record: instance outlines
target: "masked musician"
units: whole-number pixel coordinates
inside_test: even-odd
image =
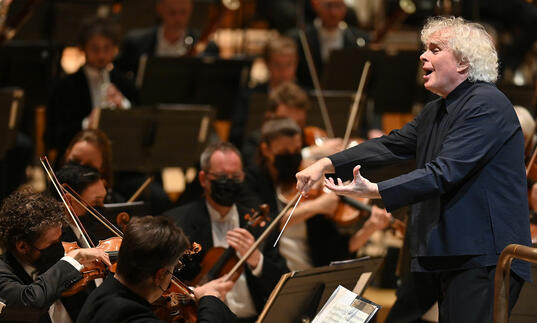
[[[66,254],[60,241],[64,219],[64,209],[57,201],[46,195],[25,191],[14,193],[4,200],[0,213],[0,243],[4,253],[0,260],[0,297],[6,300],[7,308],[6,313],[0,315],[0,320],[50,322],[74,322],[83,302],[73,302],[60,299],[61,294],[76,282],[82,278],[80,271],[83,266],[97,259],[110,266],[108,255],[103,250],[95,249],[76,249]]]
[[[190,239],[201,244],[203,248],[202,252],[194,260],[191,268],[192,274],[197,274],[199,263],[204,255],[204,250],[208,250],[213,247],[233,247],[237,252],[238,256],[245,254],[255,240],[251,232],[243,228],[246,222],[244,215],[250,213],[250,207],[259,206],[256,199],[246,199],[247,191],[243,189],[244,175],[240,153],[232,144],[225,142],[211,145],[205,149],[200,158],[201,168],[199,175],[200,183],[204,191],[204,197],[187,205],[170,210],[164,214],[174,219]],[[270,293],[278,281],[281,275],[288,271],[284,261],[279,254],[277,250],[267,243],[255,251],[248,259],[244,271],[238,279],[234,287],[226,296],[226,303],[242,322],[253,322],[262,309]],[[262,232],[262,228],[257,228],[253,230]]]
[[[334,193],[321,194],[316,198],[301,202],[297,207],[279,243],[279,250],[291,270],[302,270],[318,266],[328,265],[332,261],[350,258],[352,253],[362,246],[377,229],[383,229],[389,226],[391,215],[380,208],[373,207],[373,214],[363,227],[351,237],[340,234],[334,222],[330,220],[337,210],[339,199]],[[248,170],[246,182],[249,191],[255,192],[263,202],[268,204],[272,210],[281,210],[288,201],[295,193],[294,187],[296,183],[294,176],[300,167],[302,159],[301,149],[302,145],[301,129],[290,118],[277,118],[267,121],[263,126],[261,132],[261,141],[258,153],[258,164]]]
[[[179,259],[188,247],[189,243],[182,231],[165,217],[146,217],[132,219],[127,226],[120,250],[116,274],[107,278],[89,297],[83,307],[77,322],[81,323],[120,322],[161,322],[153,313],[151,303],[155,302],[170,286],[172,274],[179,264]],[[198,322],[213,322],[220,323],[235,322],[235,317],[221,300],[234,283],[221,280],[212,281],[194,290],[197,306]]]
[[[490,322],[492,318],[492,302],[494,291],[494,277],[498,255],[510,243],[530,245],[530,236],[524,158],[524,137],[511,103],[493,84],[497,77],[498,62],[496,51],[490,37],[482,26],[457,18],[434,17],[428,20],[420,35],[426,51],[419,57],[423,63],[425,88],[441,97],[428,104],[416,118],[399,130],[392,131],[388,136],[368,141],[355,147],[321,160],[297,174],[298,189],[305,192],[326,173],[336,172],[336,176],[346,179],[354,175],[354,180],[348,185],[325,180],[327,187],[341,194],[381,198],[389,211],[413,203],[409,224],[410,236],[411,268],[412,272],[433,272],[442,292],[438,295],[440,322]],[[384,165],[411,158],[416,158],[417,170],[379,183],[372,183],[360,175],[360,166]],[[530,280],[530,265],[514,260],[511,269],[509,306],[514,306],[524,280]]]

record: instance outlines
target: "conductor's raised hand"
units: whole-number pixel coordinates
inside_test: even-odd
[[[381,197],[379,193],[377,184],[371,182],[365,178],[361,176],[360,171],[360,165],[357,165],[353,170],[354,179],[349,184],[344,184],[340,178],[337,179],[337,183],[334,182],[333,178],[325,179],[325,187],[333,191],[337,194],[358,197],[375,198],[379,198]]]

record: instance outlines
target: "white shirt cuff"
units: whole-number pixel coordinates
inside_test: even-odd
[[[124,96],[122,101],[121,104],[121,108],[126,110],[131,109],[132,105],[130,101]]]
[[[72,257],[68,256],[65,256],[60,259],[61,260],[63,260],[67,262],[77,269],[79,271],[81,271],[83,267],[83,265],[81,264],[76,260]]]
[[[255,268],[251,270],[253,275],[256,277],[260,277],[262,272],[263,264],[264,257],[262,253],[260,253],[260,258],[258,263],[256,267],[257,268]]]

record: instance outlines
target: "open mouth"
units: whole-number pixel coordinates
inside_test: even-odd
[[[426,76],[430,75],[433,71],[434,70],[425,70],[425,74]]]

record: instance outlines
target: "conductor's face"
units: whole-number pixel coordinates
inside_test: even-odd
[[[444,98],[454,89],[468,77],[468,66],[460,63],[458,59],[454,55],[452,50],[448,47],[444,38],[436,37],[432,37],[430,41],[426,45],[425,52],[419,57],[423,64],[423,69],[425,74],[423,77],[425,88],[430,91]]]

